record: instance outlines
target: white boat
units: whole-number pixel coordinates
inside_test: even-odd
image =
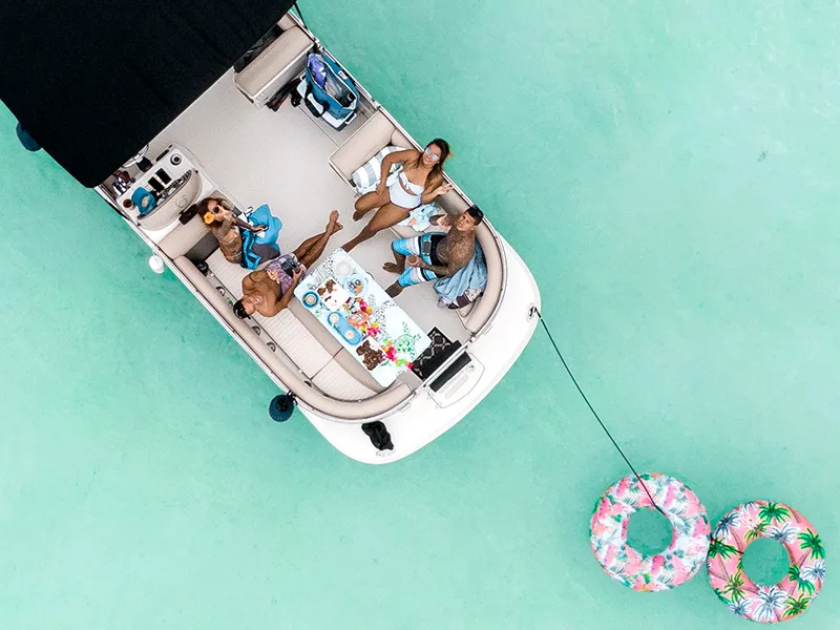
[[[494,388],[520,355],[534,332],[540,300],[538,288],[524,261],[491,225],[493,213],[516,210],[484,208],[489,217],[476,231],[487,261],[488,283],[482,298],[463,310],[440,309],[431,283],[406,289],[395,301],[425,331],[436,329],[456,347],[441,365],[422,377],[407,369],[387,388],[378,383],[297,300],[272,319],[256,316],[242,321],[233,315],[230,302],[241,296],[241,280],[248,271],[225,261],[200,218],[188,210],[206,196],[221,196],[243,211],[266,203],[284,224],[278,243],[285,252],[324,228],[330,210],[339,209],[345,230],[334,237],[327,254],[362,228],[351,219],[356,194],[350,175],[386,145],[418,148],[422,146],[356,81],[361,98],[355,118],[340,131],[307,109],[285,103],[275,112],[265,104],[280,88],[303,73],[308,55],[319,42],[297,17],[287,13],[278,23],[283,33],[238,74],[231,69],[148,143],[148,149],[121,168],[129,177],[110,177],[95,189],[195,296],[283,392],[293,393],[300,411],[335,448],[357,461],[374,464],[390,463],[417,451],[459,422]],[[389,241],[415,233],[411,228],[397,227],[381,233],[353,250],[353,258],[384,287],[394,280],[380,266],[391,258]],[[157,207],[142,218],[130,199],[139,186],[159,191]],[[390,434],[394,449],[379,450],[360,426],[380,420]],[[458,186],[438,201],[445,211],[458,214],[474,203]]]

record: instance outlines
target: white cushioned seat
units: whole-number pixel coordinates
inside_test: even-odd
[[[316,374],[312,380],[319,389],[331,397],[346,401],[367,399],[373,397],[376,393],[362,384],[345,371],[334,358]]]
[[[291,301],[288,308],[295,316],[309,331],[327,351],[331,356],[335,356],[342,348],[341,344],[315,317],[306,307],[302,305],[298,299],[294,297]]]
[[[255,313],[252,318],[269,337],[266,342],[273,341],[298,367],[306,376],[313,377],[332,359],[332,355],[296,317],[289,309],[285,309],[273,317],[265,317]],[[205,261],[215,277],[235,299],[240,299],[242,295],[241,283],[243,278],[251,272],[241,266],[227,262],[219,249]]]
[[[351,137],[334,152],[330,158],[330,163],[348,183],[352,181],[352,173],[363,164],[372,158],[378,152],[390,143],[400,146],[408,147],[412,146],[401,133],[397,138],[398,142],[391,142],[397,130],[393,123],[380,111],[371,116]]]
[[[292,313],[289,309],[284,309],[276,315],[268,318],[257,315],[253,317],[283,352],[292,359],[302,372],[311,378],[320,372],[326,365],[332,361],[332,357],[297,318]]]
[[[334,355],[334,359],[337,364],[342,367],[344,371],[351,375],[359,382],[367,388],[373,391],[378,392],[384,391],[385,388],[381,385],[372,377],[370,373],[348,350],[341,348],[339,352]]]
[[[283,86],[304,70],[305,56],[314,46],[313,42],[299,26],[295,25],[286,30],[241,71],[234,76],[235,85],[250,100],[258,105],[263,105]]]
[[[213,311],[219,314],[224,321],[225,327],[235,334],[268,368],[277,377],[303,401],[324,413],[347,419],[366,419],[389,411],[409,397],[412,390],[404,383],[396,383],[381,393],[360,397],[364,393],[363,389],[352,386],[344,379],[352,377],[335,372],[338,365],[331,365],[319,380],[328,390],[323,390],[309,385],[301,379],[299,373],[289,366],[255,333],[246,321],[238,319],[231,311],[227,298],[218,292],[213,284],[185,257],[181,256],[173,260],[175,266],[201,295]],[[341,400],[342,391],[352,396],[349,400]],[[332,382],[337,385],[331,390]]]
[[[207,258],[205,262],[213,273],[219,280],[238,301],[242,296],[242,290],[241,286],[242,280],[251,272],[239,265],[228,262],[224,257],[219,248]]]

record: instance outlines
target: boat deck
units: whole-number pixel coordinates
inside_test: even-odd
[[[170,144],[177,144],[189,150],[203,167],[207,176],[243,208],[267,203],[284,224],[278,242],[283,252],[291,251],[305,239],[323,230],[331,209],[339,210],[344,229],[333,237],[325,255],[353,237],[365,223],[352,221],[354,192],[329,165],[328,158],[364,122],[365,112],[348,128],[339,132],[311,116],[304,106],[293,108],[288,100],[278,112],[253,106],[235,87],[231,71],[217,82],[153,141],[147,155],[153,158]],[[427,332],[436,327],[452,340],[464,340],[470,337],[455,311],[438,308],[432,282],[403,291],[397,299],[398,304]],[[397,277],[382,270],[382,263],[392,260],[390,242],[397,236],[387,229],[354,249],[352,255],[385,288]]]

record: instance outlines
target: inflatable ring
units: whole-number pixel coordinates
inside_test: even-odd
[[[693,577],[706,561],[710,543],[710,526],[705,508],[694,493],[681,481],[660,473],[639,475],[655,501],[655,507],[635,476],[624,477],[607,489],[599,499],[591,522],[590,537],[592,551],[606,573],[626,586],[639,591],[661,591],[676,587]],[[657,505],[671,522],[674,532],[671,543],[664,552],[646,557],[627,543],[627,529],[630,516],[639,509],[654,509]]]
[[[766,501],[756,501],[741,505],[722,517],[714,532],[707,562],[710,583],[716,594],[736,614],[760,623],[775,623],[792,619],[808,608],[821,590],[825,575],[825,552],[818,534],[809,521],[791,507],[784,504]],[[789,556],[791,564],[785,579],[773,586],[759,586],[753,583],[743,570],[742,561],[743,553],[750,544],[760,538],[769,538],[782,543]]]

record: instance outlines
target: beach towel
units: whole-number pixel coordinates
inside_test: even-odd
[[[483,252],[479,243],[475,242],[475,255],[466,266],[451,276],[443,278],[435,282],[434,289],[438,296],[438,303],[441,308],[457,309],[465,307],[479,298],[487,286],[487,270]]]
[[[268,205],[262,204],[248,216],[248,222],[255,226],[266,226],[266,230],[260,233],[255,233],[248,230],[242,230],[243,254],[241,267],[254,271],[262,262],[278,257],[281,253],[276,243],[279,232],[282,228],[282,223],[279,218],[272,215]]]

